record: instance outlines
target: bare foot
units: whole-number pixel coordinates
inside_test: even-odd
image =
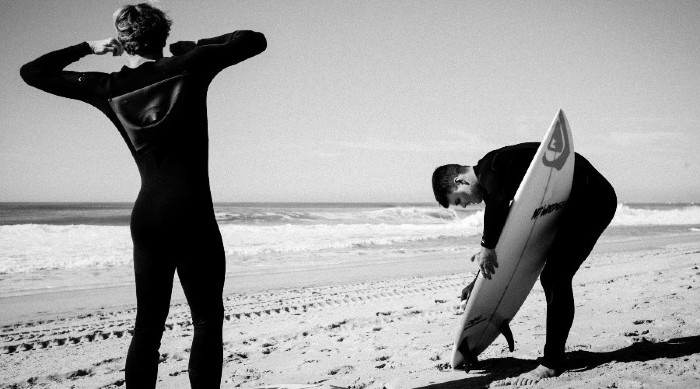
[[[521,375],[515,378],[511,379],[510,384],[514,386],[523,386],[532,385],[538,382],[544,378],[548,378],[557,376],[561,373],[553,369],[548,368],[540,364],[538,367],[529,372],[521,374]]]

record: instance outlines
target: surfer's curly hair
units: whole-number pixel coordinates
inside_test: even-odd
[[[467,172],[470,167],[456,164],[448,164],[436,168],[432,176],[432,187],[436,201],[444,208],[448,208],[450,204],[449,203],[448,195],[458,188],[454,181],[454,179],[459,175]]]
[[[126,5],[118,9],[114,14],[114,23],[117,30],[117,39],[121,44],[126,52],[131,55],[141,55],[156,52],[164,47],[170,31],[172,20],[161,10],[147,3],[140,3],[133,5]]]

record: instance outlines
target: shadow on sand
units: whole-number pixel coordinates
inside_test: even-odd
[[[638,342],[624,348],[609,352],[574,351],[567,354],[569,370],[579,372],[591,370],[601,365],[613,362],[623,363],[648,361],[663,358],[677,358],[694,354],[700,353],[700,336],[687,337],[671,339],[664,342],[652,343],[643,338]],[[418,389],[436,389],[479,388],[488,387],[492,382],[516,376],[532,369],[537,365],[537,361],[507,357],[482,361],[477,369],[483,369],[484,374],[474,377],[426,386]],[[479,371],[472,371],[473,374]]]

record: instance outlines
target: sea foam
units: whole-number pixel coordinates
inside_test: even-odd
[[[671,205],[657,205],[656,207],[619,204],[617,208],[616,213],[611,225],[616,226],[633,226],[656,225],[660,226],[667,225],[687,225],[700,224],[700,206],[694,205],[681,205],[677,206]]]
[[[411,223],[392,224],[376,222],[372,224],[355,222],[341,223],[336,219],[332,223],[259,225],[251,224],[219,224],[227,257],[249,257],[269,254],[304,253],[313,253],[325,250],[342,250],[373,246],[387,246],[412,242],[471,235],[479,232],[481,227],[482,211],[458,220],[439,223]],[[24,224],[0,226],[0,273],[9,274],[42,270],[117,266],[130,264],[132,260],[132,245],[128,226],[59,225]]]
[[[403,250],[409,253],[418,242],[442,248],[450,239],[450,244],[458,244],[462,237],[479,235],[483,227],[483,209],[473,207],[466,210],[447,210],[434,206],[402,206],[381,208],[340,208],[320,207],[308,209],[262,208],[254,210],[236,207],[218,211],[219,224],[227,257],[229,262],[264,263],[269,255],[281,256],[292,255],[297,259],[321,253],[325,256],[332,256],[334,251],[352,252],[372,248],[386,250]],[[0,274],[10,274],[80,268],[104,268],[130,265],[132,261],[132,243],[128,226],[82,225],[15,224],[0,226]],[[624,228],[642,226],[691,225],[690,232],[700,227],[700,207],[695,205],[634,205],[620,204],[611,225]]]

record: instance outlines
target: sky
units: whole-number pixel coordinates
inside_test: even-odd
[[[163,0],[156,3],[174,19],[170,42],[211,37],[243,28],[265,33],[268,43],[266,52],[221,72],[213,82],[208,95],[211,188],[214,202],[434,202],[430,178],[435,167],[449,163],[473,165],[488,151],[508,144],[541,140],[558,110],[563,108],[572,129],[575,150],[585,156],[615,186],[620,202],[700,202],[700,2],[696,1],[399,1],[330,0],[266,1],[189,1]],[[103,114],[87,104],[50,95],[25,85],[18,74],[21,65],[45,53],[85,41],[113,37],[112,12],[128,2],[115,0],[11,0],[0,2],[0,162],[0,201],[134,201],[140,186],[139,172],[122,138]],[[126,63],[123,57],[87,56],[66,70],[116,72]]]

